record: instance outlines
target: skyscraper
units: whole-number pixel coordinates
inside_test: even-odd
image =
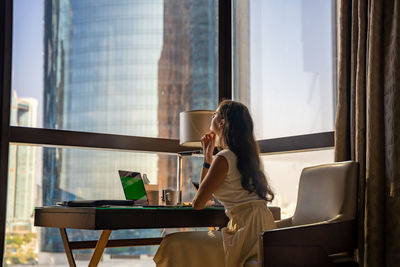
[[[159,103],[158,108],[159,137],[179,138],[179,113],[183,111],[201,109],[216,109],[217,105],[218,59],[218,34],[217,13],[218,1],[212,0],[199,1],[189,0],[178,1],[177,0],[164,1],[164,14],[163,47],[159,63],[158,96]],[[165,184],[172,185],[176,183],[176,158],[160,156],[159,161],[158,175]],[[183,177],[191,177],[198,176],[200,165],[193,162],[185,165]]]
[[[44,128],[156,137],[157,133],[156,114],[157,106],[157,63],[160,55],[162,40],[162,0],[136,1],[111,1],[107,0],[85,1],[76,0],[60,1],[47,0],[45,4],[44,69]],[[43,205],[51,205],[61,200],[82,199],[119,199],[124,198],[117,171],[119,166],[125,166],[131,170],[139,171],[146,170],[150,179],[157,177],[157,155],[148,155],[138,156],[131,153],[124,153],[75,149],[43,148]],[[46,251],[62,251],[63,247],[55,230],[43,229],[42,249]]]
[[[8,191],[7,198],[7,224],[9,233],[24,233],[32,231],[33,211],[35,205],[36,191],[36,159],[37,161],[36,147],[30,146],[19,146],[11,145],[9,151]],[[38,101],[33,98],[18,98],[17,93],[13,90],[11,102],[11,124],[16,126],[37,127],[38,107]]]

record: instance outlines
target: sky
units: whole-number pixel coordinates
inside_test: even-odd
[[[43,89],[43,19],[44,9],[43,0],[14,0],[13,35],[12,76],[12,90],[16,90],[19,97],[32,97],[38,99],[39,103],[39,110],[38,127],[42,126],[42,117],[43,109],[42,107]]]
[[[310,0],[299,1],[287,0],[252,0],[250,4],[250,81],[251,95],[250,100],[258,139],[264,139],[328,131],[333,130],[332,75],[333,64],[332,57],[332,6],[330,1]]]

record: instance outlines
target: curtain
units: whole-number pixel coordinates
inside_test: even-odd
[[[337,67],[338,101],[335,130],[335,161],[352,160],[358,161],[360,165],[359,173],[358,230],[358,259],[361,266],[400,266],[400,1],[394,0],[337,0],[337,30],[338,60]]]

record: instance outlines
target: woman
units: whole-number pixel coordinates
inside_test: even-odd
[[[269,230],[275,228],[273,217],[266,205],[267,201],[272,201],[274,195],[262,170],[262,165],[259,156],[259,148],[254,138],[252,118],[246,106],[238,102],[226,100],[221,102],[212,119],[209,132],[202,137],[202,142],[204,157],[204,162],[202,170],[199,189],[193,201],[193,206],[196,210],[205,208],[213,196],[223,204],[230,220],[227,226],[220,231],[200,232],[183,232],[167,235],[162,242],[155,256],[154,260],[159,267],[180,266],[224,266],[231,267],[248,266],[250,262],[257,264],[258,252],[258,236],[261,231]],[[213,159],[213,152],[216,145],[222,149]]]

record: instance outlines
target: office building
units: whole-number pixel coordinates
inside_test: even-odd
[[[45,1],[44,38],[44,128],[155,137],[157,133],[157,66],[162,43],[162,1],[122,1],[117,4],[113,1]],[[43,205],[54,205],[57,201],[79,199],[119,199],[124,198],[117,171],[120,165],[136,171],[146,170],[149,179],[155,179],[157,174],[157,155],[152,154],[141,156],[131,153],[53,148],[43,148]],[[62,244],[58,238],[58,231],[43,230],[42,249],[46,251],[63,251]],[[151,25],[148,18],[151,17]]]
[[[35,206],[37,185],[36,187],[37,153],[37,148],[33,146],[20,146],[12,145],[9,150],[8,184],[7,205],[7,227],[9,233],[25,233],[33,231],[33,210]],[[18,98],[17,93],[13,90],[11,101],[11,115],[10,120],[12,125],[26,127],[37,127],[38,103],[36,99],[32,98]]]
[[[188,110],[208,109],[215,110],[217,106],[218,60],[218,33],[217,12],[218,2],[213,0],[201,1],[188,0],[188,1],[164,1],[163,46],[159,62],[158,91],[158,137],[179,139],[179,113]],[[162,155],[159,157],[158,176],[164,186],[176,185],[176,169],[177,163],[176,158]],[[185,165],[183,176],[190,185],[190,179],[199,179],[199,172],[202,162],[188,159],[184,161]]]

